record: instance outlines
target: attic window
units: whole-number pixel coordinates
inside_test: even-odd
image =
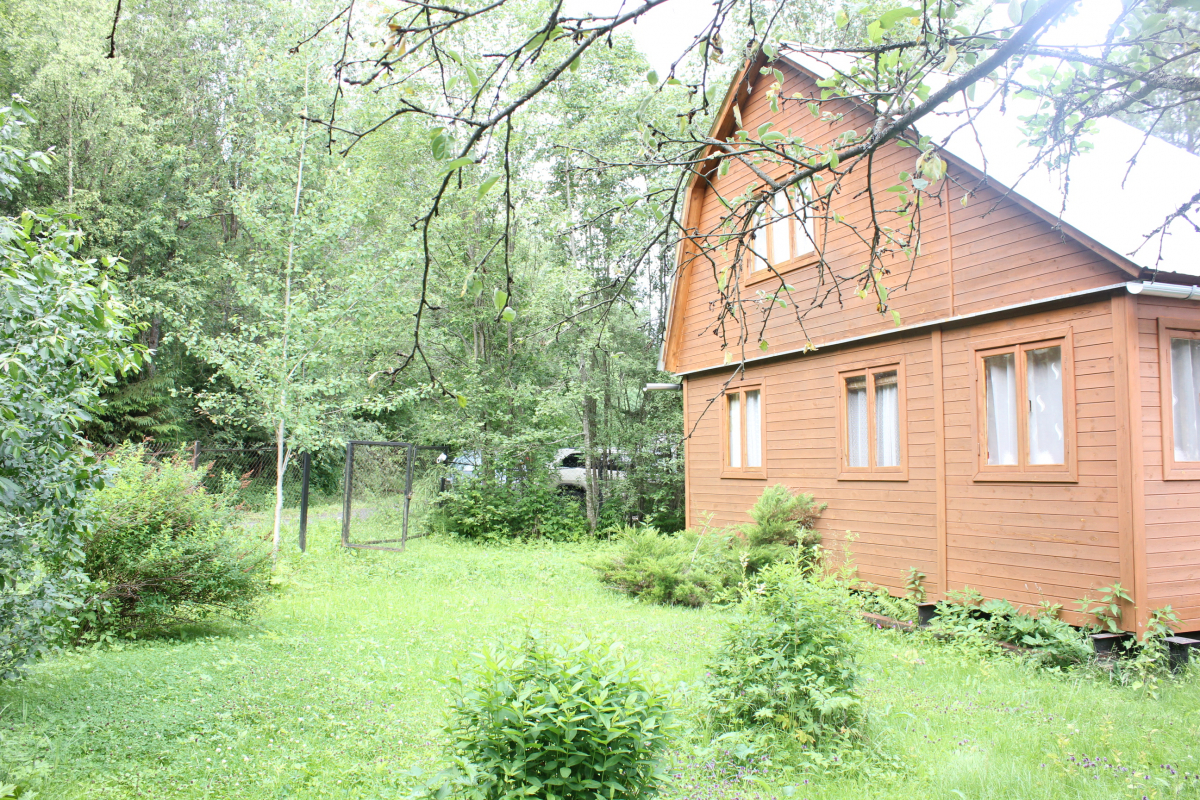
[[[787,190],[782,190],[771,197],[768,203],[764,203],[755,214],[748,242],[750,270],[751,275],[771,274],[772,270],[777,271],[815,252],[813,221],[810,216],[810,209]]]

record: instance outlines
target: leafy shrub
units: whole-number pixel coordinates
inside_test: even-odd
[[[812,495],[794,495],[786,486],[776,485],[765,490],[749,513],[754,522],[735,532],[720,531],[703,533],[689,530],[674,536],[663,535],[653,527],[624,529],[618,536],[620,548],[616,553],[598,558],[592,564],[602,581],[628,594],[658,603],[698,606],[729,596],[746,574],[753,575],[772,563],[787,561],[797,564],[803,572],[810,573],[820,559],[819,536],[811,527],[824,506],[814,505]]]
[[[625,528],[618,536],[619,549],[615,554],[598,557],[592,564],[602,581],[627,594],[653,602],[670,605],[701,606],[733,588],[741,577],[741,540],[735,535],[719,532],[701,534],[694,531],[685,531],[677,535],[666,535],[651,527]]]
[[[449,725],[451,767],[437,775],[425,789],[438,798],[450,793],[482,800],[530,796],[566,800],[589,798],[646,798],[654,796],[665,777],[663,754],[673,723],[664,692],[612,648],[601,649],[584,640],[571,646],[530,635],[520,646],[495,648],[476,656],[471,667],[451,680],[453,703]]]
[[[450,491],[442,493],[433,522],[435,527],[452,536],[482,541],[495,541],[519,538],[537,538],[555,541],[577,541],[588,533],[587,521],[579,504],[556,494],[544,482],[532,480],[516,484],[475,477],[460,479]]]
[[[802,562],[815,565],[820,536],[814,529],[816,519],[825,508],[825,504],[815,505],[811,494],[795,494],[786,486],[777,484],[765,489],[749,512],[753,522],[743,528],[747,549],[746,556],[748,571],[755,573],[771,563],[792,559],[799,547]]]
[[[978,593],[968,590],[960,593],[950,592],[948,600],[937,603],[937,614],[930,627],[935,634],[946,634],[973,639],[982,643],[1002,642],[1034,649],[1036,659],[1050,665],[1065,666],[1086,662],[1091,658],[1092,648],[1084,633],[1050,614],[1030,615],[1020,613],[1018,609],[1006,600],[984,601]]]
[[[853,592],[853,598],[859,605],[862,611],[877,614],[897,620],[915,622],[918,618],[916,602],[909,598],[892,596],[885,587],[877,587],[872,590],[860,589]]]
[[[140,447],[130,446],[119,449],[108,462],[117,471],[114,481],[93,496],[94,532],[84,545],[84,567],[97,591],[89,600],[88,628],[138,633],[182,622],[194,621],[218,614],[241,620],[249,617],[254,600],[267,589],[268,562],[265,548],[236,533],[234,514],[201,487],[202,471],[192,470],[183,458],[167,458],[153,464],[145,461]]]
[[[746,590],[738,618],[731,622],[709,672],[710,713],[719,727],[731,729],[766,725],[787,733],[801,744],[814,743],[819,746],[843,739],[856,730],[862,719],[862,704],[855,688],[858,678],[853,633],[856,617],[843,589],[830,582],[809,582],[790,565],[773,565],[762,572],[758,584]]]

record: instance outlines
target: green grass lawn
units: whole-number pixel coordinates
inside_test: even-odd
[[[696,682],[719,638],[727,611],[662,608],[635,603],[600,586],[583,562],[594,549],[581,546],[485,548],[432,539],[415,540],[405,554],[336,549],[337,523],[327,520],[310,527],[310,554],[288,559],[278,591],[265,603],[257,626],[189,631],[178,640],[145,642],[56,656],[38,667],[27,682],[0,688],[0,798],[9,783],[47,798],[389,798],[406,796],[412,785],[407,769],[438,767],[445,696],[439,681],[454,669],[455,660],[488,639],[518,637],[526,627],[619,642],[672,684]],[[1159,700],[1110,683],[1088,670],[1067,677],[1047,675],[1012,659],[979,658],[913,635],[864,627],[860,636],[874,766],[822,776],[769,769],[751,781],[723,779],[679,749],[680,779],[669,795],[681,798],[1023,798],[1200,798],[1200,683],[1197,679],[1164,683]]]

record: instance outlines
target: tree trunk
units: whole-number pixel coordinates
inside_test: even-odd
[[[283,480],[289,456],[285,446],[285,423],[287,415],[287,389],[291,373],[288,366],[288,351],[291,308],[290,301],[295,238],[301,198],[307,128],[307,114],[308,74],[306,70],[304,115],[306,119],[302,130],[295,190],[292,223],[285,272],[284,313],[280,370],[279,403],[279,417],[276,442],[277,458],[276,500],[272,540],[272,563],[278,560],[280,546],[281,518],[283,502]]]
[[[74,211],[74,167],[75,163],[74,148],[74,102],[73,98],[68,101],[68,133],[67,150],[68,154],[67,159],[67,190],[68,210],[73,213]]]
[[[290,452],[285,446],[285,421],[280,418],[276,441],[277,453],[276,499],[275,503],[272,548],[272,560],[277,562],[280,546],[280,535],[283,504],[283,487],[284,477],[290,458]]]
[[[590,531],[595,533],[598,523],[598,498],[596,474],[596,467],[593,454],[593,427],[596,408],[595,399],[585,394],[583,401],[583,432],[585,455],[585,506],[587,519]]]

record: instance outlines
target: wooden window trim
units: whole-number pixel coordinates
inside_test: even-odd
[[[1172,377],[1170,345],[1170,338],[1200,338],[1200,317],[1187,318],[1157,318],[1162,436],[1163,480],[1200,480],[1200,462],[1179,462],[1175,460]]]
[[[886,360],[874,361],[838,372],[839,423],[838,430],[838,480],[905,482],[909,480],[908,441],[907,431],[908,427],[905,362],[903,357]],[[900,465],[896,467],[875,467],[876,456],[875,375],[893,370],[897,373],[900,449]],[[847,412],[847,380],[859,376],[867,377],[868,467],[852,467],[848,466],[849,452],[849,420]]]
[[[751,286],[773,278],[779,278],[793,271],[818,264],[821,259],[816,245],[821,236],[818,226],[822,221],[818,218],[814,218],[809,222],[812,229],[813,246],[811,250],[792,257],[780,264],[771,264],[766,268],[759,270],[754,269],[756,257],[754,251],[748,251],[745,256],[745,265],[746,285]],[[773,227],[768,223],[761,229],[766,241],[762,248],[755,248],[770,254],[773,250]],[[788,226],[790,242],[790,252],[796,252],[796,226],[794,222]],[[774,211],[773,204],[768,203],[768,208]]]
[[[1073,347],[1073,328],[1038,329],[1019,334],[980,340],[971,344],[972,439],[976,457],[975,482],[1050,483],[1078,483],[1078,469],[1075,376],[1075,363]],[[1063,387],[1064,465],[1030,465],[1026,463],[1028,446],[1027,351],[1055,346],[1062,347]],[[986,393],[984,382],[983,358],[1007,352],[1016,354],[1017,395],[1018,461],[1016,465],[987,465]]]
[[[763,380],[737,382],[727,387],[723,395],[721,406],[721,478],[762,480],[766,478],[768,446],[766,435],[766,393]],[[746,391],[759,391],[759,414],[761,457],[761,466],[757,468],[747,468],[746,402],[745,397]],[[740,419],[741,429],[740,444],[742,449],[740,462],[743,466],[737,468],[729,466],[729,398],[734,395],[740,396]]]

